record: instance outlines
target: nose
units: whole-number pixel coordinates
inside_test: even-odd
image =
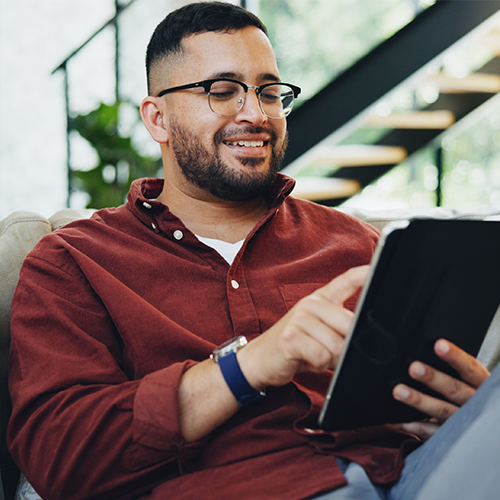
[[[258,96],[256,92],[255,87],[249,86],[248,90],[245,97],[245,101],[242,107],[239,112],[235,116],[235,120],[238,122],[243,122],[250,123],[256,126],[262,125],[263,123],[267,122],[268,118],[263,112],[261,108]]]

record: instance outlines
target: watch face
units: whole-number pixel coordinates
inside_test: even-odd
[[[231,339],[225,342],[214,350],[211,357],[217,362],[220,358],[226,355],[231,352],[236,352],[240,349],[247,344],[247,339],[243,336],[239,336]]]

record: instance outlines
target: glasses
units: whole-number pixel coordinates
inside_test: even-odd
[[[254,89],[258,98],[260,109],[266,116],[272,119],[282,119],[289,115],[293,107],[294,99],[297,98],[301,91],[299,87],[290,84],[282,83],[270,83],[259,86],[251,86],[236,80],[222,78],[207,80],[175,87],[161,91],[158,95],[158,98],[168,93],[193,88],[202,87],[207,94],[209,106],[214,113],[218,115],[227,117],[236,115],[240,111],[244,105],[246,98],[249,89]]]

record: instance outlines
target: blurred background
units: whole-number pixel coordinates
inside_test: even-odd
[[[349,204],[370,208],[449,206],[461,208],[500,200],[500,80],[497,60],[500,53],[499,2],[492,0],[456,0],[445,2],[424,0],[248,0],[235,2],[258,14],[267,26],[276,52],[283,81],[302,86],[303,92],[289,121],[291,145],[284,172],[299,179],[298,195],[329,205]],[[175,0],[0,0],[0,219],[17,210],[29,210],[48,216],[67,206],[75,208],[113,206],[123,202],[131,180],[143,176],[161,176],[159,150],[140,122],[137,107],[146,94],[144,53],[152,31],[170,11],[190,2]],[[475,3],[486,7],[474,18],[466,10]],[[447,4],[460,4],[450,17]],[[449,19],[450,29],[438,17]],[[345,93],[359,87],[356,94]]]

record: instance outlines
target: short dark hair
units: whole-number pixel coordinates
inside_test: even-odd
[[[182,40],[191,35],[207,32],[229,32],[245,28],[250,26],[254,26],[261,30],[267,35],[267,29],[257,16],[239,6],[219,1],[206,1],[189,4],[170,13],[156,28],[149,42],[146,54],[146,71],[149,91],[151,86],[150,77],[152,67],[167,56],[180,53]]]

